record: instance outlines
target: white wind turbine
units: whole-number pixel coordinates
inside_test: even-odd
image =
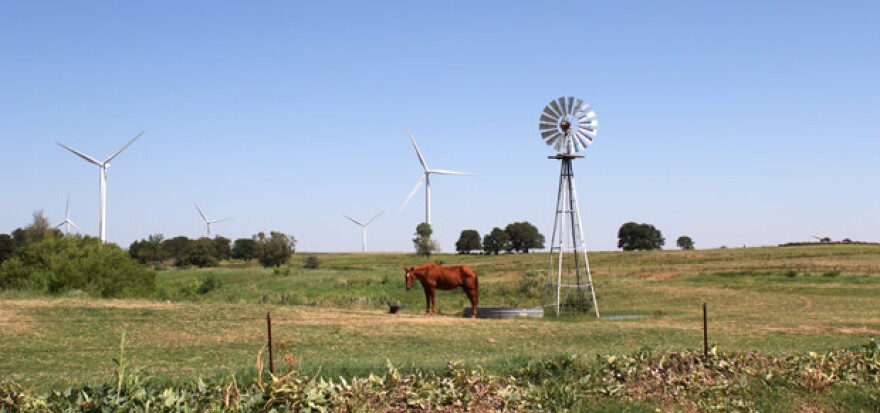
[[[69,235],[70,231],[70,227],[71,225],[80,231],[80,228],[70,219],[69,212],[69,206],[70,196],[68,193],[65,214],[65,218],[63,222],[56,226],[56,229],[66,225],[65,235]]]
[[[430,169],[416,143],[413,135],[409,129],[406,129],[421,164],[424,170],[424,175],[420,177],[416,184],[411,191],[401,207],[399,211],[403,210],[421,186],[423,184],[425,184],[426,200],[426,216],[425,223],[431,225],[430,202],[430,174],[447,175],[457,175],[472,176],[475,174],[446,170],[434,169]]]
[[[99,167],[100,205],[100,214],[99,233],[101,241],[105,243],[106,224],[105,226],[106,198],[106,171],[110,166],[110,162],[135,141],[143,135],[146,131],[143,131],[117,150],[103,162],[101,162],[92,157],[71,148],[59,142],[58,145],[66,149],[87,161]]]
[[[362,238],[363,252],[367,252],[367,226],[377,218],[385,212],[383,211],[377,214],[369,220],[363,223],[352,218],[344,214],[343,216],[356,224],[362,227]]]
[[[232,218],[226,218],[214,220],[209,220],[206,216],[198,206],[195,202],[194,205],[199,213],[201,217],[204,221],[206,225],[206,233],[209,238],[211,234],[210,228],[212,224],[213,224],[229,220]]]

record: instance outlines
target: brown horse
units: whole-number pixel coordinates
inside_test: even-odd
[[[406,274],[406,290],[411,289],[416,278],[424,288],[426,299],[426,314],[436,314],[436,289],[451,290],[462,286],[472,305],[472,317],[476,319],[478,302],[478,282],[477,273],[471,268],[467,266],[452,266],[444,267],[434,263],[431,263],[417,267],[405,268]]]

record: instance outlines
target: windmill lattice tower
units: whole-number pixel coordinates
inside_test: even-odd
[[[588,260],[572,164],[572,160],[585,157],[576,153],[586,148],[596,135],[598,122],[595,113],[587,103],[572,97],[559,97],[545,107],[540,118],[540,132],[546,144],[553,147],[558,153],[547,158],[559,160],[561,164],[554,226],[551,238],[548,268],[542,303],[544,307],[550,309],[557,316],[569,313],[585,313],[592,309],[598,319],[600,316]]]

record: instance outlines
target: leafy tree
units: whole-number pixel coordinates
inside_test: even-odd
[[[12,237],[8,234],[0,234],[0,265],[4,261],[9,258],[14,254],[15,250],[15,243]]]
[[[202,238],[188,242],[182,254],[183,259],[177,263],[178,266],[191,265],[199,266],[199,268],[216,266],[219,261],[213,240],[203,236]]]
[[[618,232],[618,239],[619,237],[618,247],[625,251],[642,250],[654,250],[661,249],[665,243],[665,239],[660,231],[652,225],[644,223],[640,224],[633,222],[627,222],[621,226]]]
[[[38,210],[33,213],[33,222],[22,228],[18,228],[12,232],[12,237],[15,243],[16,247],[21,248],[31,243],[39,242],[49,237],[54,237],[61,236],[61,231],[52,227],[49,221],[44,215],[42,210]]]
[[[545,239],[535,226],[528,222],[516,222],[507,225],[505,229],[510,241],[509,250],[513,250],[524,253],[529,253],[529,249],[543,249],[544,245]]]
[[[439,247],[435,240],[431,238],[433,231],[430,225],[426,223],[420,223],[416,228],[416,236],[413,241],[417,256],[418,255],[429,257],[434,252],[439,250]]]
[[[268,237],[262,232],[255,235],[257,259],[264,267],[278,267],[288,262],[295,250],[296,239],[292,236],[278,232],[272,231]]]
[[[457,252],[461,254],[469,254],[475,250],[482,250],[482,245],[480,235],[477,230],[464,230],[461,232],[459,240],[455,244]]]
[[[255,239],[251,238],[241,238],[235,240],[232,249],[232,258],[236,259],[240,259],[245,261],[249,261],[257,257],[256,252],[256,243]]]
[[[162,246],[163,238],[163,234],[152,234],[145,240],[134,241],[129,247],[129,255],[142,264],[158,264],[165,260],[166,256]]]
[[[501,250],[507,251],[510,250],[510,240],[507,232],[498,227],[494,227],[490,233],[484,236],[483,241],[483,249],[485,253],[498,255]]]
[[[687,236],[681,236],[677,239],[676,243],[677,247],[678,247],[683,250],[693,250],[695,245],[691,237]]]
[[[68,237],[48,237],[40,242],[30,243],[0,265],[0,289],[10,289],[33,290],[54,294],[72,290],[81,290],[98,297],[146,297],[155,293],[155,272],[139,265],[123,250],[114,244],[102,242],[96,238],[76,236]]]
[[[229,260],[232,254],[231,245],[231,239],[218,235],[213,239],[213,245],[215,249],[215,256],[220,260]]]
[[[172,259],[177,263],[185,261],[184,251],[191,240],[185,236],[179,236],[170,239],[166,239],[161,242],[164,257]]]

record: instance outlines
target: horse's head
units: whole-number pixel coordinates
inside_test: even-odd
[[[415,277],[414,272],[414,267],[408,267],[410,268],[405,268],[405,276],[406,290],[410,290],[412,288],[414,281]]]

